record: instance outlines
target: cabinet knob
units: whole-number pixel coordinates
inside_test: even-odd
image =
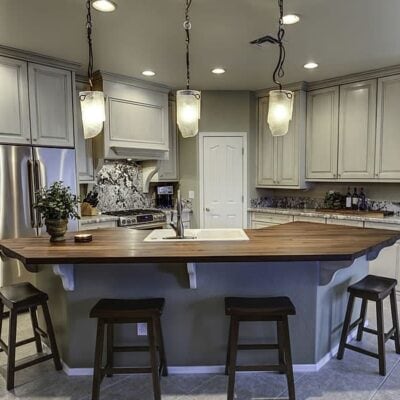
[[[206,213],[207,212],[210,212],[210,208],[205,208]]]

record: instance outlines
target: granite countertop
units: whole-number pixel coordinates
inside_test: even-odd
[[[267,207],[263,208],[249,208],[248,211],[251,212],[263,212],[273,214],[298,216],[319,217],[342,220],[347,220],[375,222],[380,223],[396,224],[400,224],[400,216],[395,215],[386,217],[369,217],[361,215],[354,215],[319,212],[313,209],[287,209],[275,208]]]
[[[89,216],[82,216],[79,221],[79,223],[83,225],[90,224],[98,223],[102,222],[115,221],[116,221],[120,218],[116,216],[104,215],[99,214],[101,215]]]

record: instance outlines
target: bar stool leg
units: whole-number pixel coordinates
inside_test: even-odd
[[[360,313],[360,318],[362,318],[362,319],[359,325],[358,325],[356,341],[360,341],[362,340],[363,332],[363,327],[364,329],[366,315],[367,309],[368,300],[367,299],[363,299]]]
[[[56,370],[62,370],[62,367],[56,342],[54,331],[49,311],[47,303],[46,302],[42,304],[43,315],[45,320],[48,338],[49,338],[50,346],[53,357],[54,364]]]
[[[41,338],[37,330],[39,326],[38,327],[37,312],[37,307],[31,307],[30,309],[30,313],[33,331],[34,337],[35,337],[35,341],[36,349],[38,353],[42,353],[43,351],[41,340]]]
[[[280,367],[283,367],[285,370],[281,370],[279,373],[284,375],[286,369],[286,364],[284,352],[283,339],[283,335],[284,335],[281,321],[277,321],[276,326],[277,324],[277,341],[278,345],[279,363]]]
[[[384,329],[383,310],[383,301],[379,299],[376,303],[377,319],[377,335],[378,343],[379,365],[379,371],[380,375],[384,376],[386,375],[386,371],[385,348],[385,333]]]
[[[400,355],[400,341],[399,324],[398,313],[396,295],[396,291],[397,290],[393,289],[390,295],[391,308],[391,312],[392,316],[393,326],[395,329],[395,331],[393,335],[393,338],[395,342],[396,353]]]
[[[168,372],[167,361],[165,351],[161,322],[160,318],[156,318],[156,327],[158,339],[159,349],[160,365],[161,373],[164,377],[168,376]]]
[[[283,345],[285,354],[286,368],[286,372],[288,388],[289,400],[295,400],[295,386],[294,381],[293,368],[291,354],[291,349],[289,331],[288,319],[286,315],[282,322],[278,322],[278,324],[282,324],[283,341],[284,343]]]
[[[237,350],[239,331],[239,322],[237,318],[231,315],[231,333],[229,342],[229,361],[228,370],[229,376],[228,381],[228,385],[227,400],[233,400],[234,398],[235,377],[236,371]]]
[[[114,363],[113,351],[113,347],[114,339],[113,341],[114,331],[114,327],[112,323],[108,323],[107,326],[107,372],[106,376],[108,377],[112,377],[113,375],[112,370]]]
[[[16,340],[17,318],[17,310],[10,310],[9,330],[8,347],[7,373],[7,390],[11,390],[14,389],[15,362],[16,344]]]
[[[93,377],[92,394],[92,400],[98,400],[100,393],[100,386],[102,379],[102,358],[104,342],[104,322],[102,319],[98,319],[97,326],[97,330],[95,350],[94,371]]]
[[[161,393],[157,361],[157,350],[156,341],[155,328],[155,324],[153,318],[147,322],[148,326],[148,335],[150,351],[151,366],[152,372],[153,388],[154,400],[161,400]]]
[[[230,323],[229,328],[228,339],[227,352],[225,368],[225,375],[229,375],[230,354],[230,346],[232,331],[232,324],[233,326],[232,318],[230,318]]]
[[[345,318],[342,330],[338,354],[337,355],[337,359],[340,360],[342,359],[344,354],[346,342],[347,340],[348,332],[351,320],[354,304],[354,295],[350,294],[347,307]]]

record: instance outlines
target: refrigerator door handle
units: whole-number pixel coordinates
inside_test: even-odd
[[[36,228],[38,227],[37,220],[37,211],[34,207],[35,199],[35,188],[34,183],[35,179],[34,174],[34,164],[32,160],[28,160],[28,178],[29,194],[30,212],[31,226],[32,228]]]
[[[42,164],[39,160],[35,160],[34,163],[35,179],[37,186],[36,190],[40,190],[45,187],[45,177],[43,169]],[[37,210],[36,209],[37,214],[36,219],[37,217],[37,227],[40,228],[43,226],[41,213]]]

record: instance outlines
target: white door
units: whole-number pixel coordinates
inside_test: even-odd
[[[242,228],[244,225],[244,164],[244,136],[204,136],[203,141],[203,161],[202,165],[203,171],[202,175],[203,217],[203,228]]]

